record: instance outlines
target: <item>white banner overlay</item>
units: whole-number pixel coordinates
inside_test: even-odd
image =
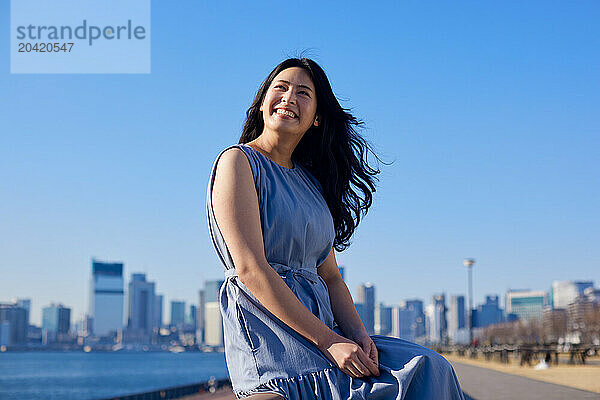
[[[10,49],[11,73],[150,73],[151,59],[150,22],[150,0],[11,0],[11,45]]]

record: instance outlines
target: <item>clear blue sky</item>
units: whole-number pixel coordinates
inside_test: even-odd
[[[507,288],[549,289],[552,280],[591,279],[600,284],[600,24],[600,4],[596,1],[464,2],[459,6],[445,2],[394,2],[372,6],[364,2],[346,2],[335,6],[320,2],[209,4],[193,1],[152,1],[152,73],[148,75],[10,75],[9,70],[9,8],[7,0],[0,2],[0,135],[0,302],[15,297],[32,297],[33,321],[39,322],[40,308],[55,300],[65,303],[77,317],[86,308],[91,257],[125,262],[126,274],[145,271],[167,300],[195,301],[203,280],[223,277],[208,234],[204,209],[209,170],[219,150],[238,140],[244,115],[260,83],[279,61],[304,49],[325,68],[337,96],[368,124],[364,133],[384,160],[395,162],[383,169],[371,211],[356,232],[351,248],[337,256],[339,263],[347,266],[347,279],[352,292],[362,280],[376,284],[378,299],[390,304],[411,296],[429,300],[432,293],[466,293],[465,257],[475,257],[475,301],[490,293],[503,294]]]

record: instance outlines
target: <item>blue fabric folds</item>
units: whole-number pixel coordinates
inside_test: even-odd
[[[305,167],[294,160],[294,168],[284,168],[246,144],[237,144],[224,149],[214,162],[207,191],[207,211],[210,234],[217,253],[225,269],[226,278],[219,292],[219,300],[223,323],[226,361],[236,397],[243,398],[258,393],[276,393],[287,399],[464,399],[451,365],[436,352],[404,340],[380,336],[372,336],[379,352],[380,376],[361,379],[351,378],[336,367],[311,343],[277,318],[259,302],[237,277],[231,256],[214,217],[211,197],[216,167],[221,154],[230,148],[236,147],[242,150],[250,163],[258,198],[266,259],[303,304],[326,325],[339,334],[343,334],[335,323],[326,284],[316,272],[331,250],[335,234],[332,217],[322,194],[321,186]]]

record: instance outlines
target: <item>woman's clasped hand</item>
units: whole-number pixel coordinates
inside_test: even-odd
[[[371,376],[379,376],[379,370],[376,361],[377,356],[375,354],[375,359],[370,358],[370,355],[363,350],[360,345],[353,341],[333,332],[330,339],[320,346],[319,346],[324,355],[340,369],[345,373],[354,378],[361,378]]]

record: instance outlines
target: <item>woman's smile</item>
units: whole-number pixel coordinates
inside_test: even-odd
[[[298,119],[296,113],[288,109],[282,108],[276,108],[274,114],[278,117],[282,118],[283,119]]]

